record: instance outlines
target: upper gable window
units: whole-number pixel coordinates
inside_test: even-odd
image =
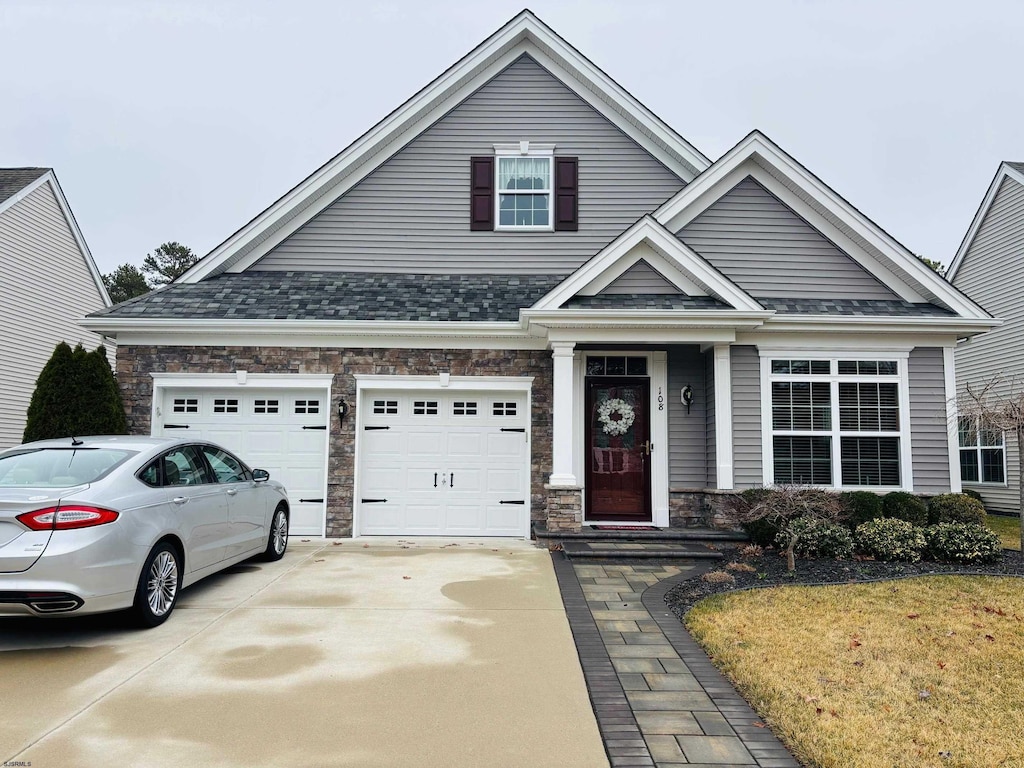
[[[521,141],[513,144],[494,144],[494,156],[471,158],[470,229],[476,231],[574,231],[578,230],[577,157],[554,157],[554,145]]]
[[[522,147],[517,146],[513,155],[501,146],[496,146],[497,200],[496,220],[498,229],[529,229],[552,230],[551,208],[553,164],[552,148],[550,144],[539,148],[524,142]]]

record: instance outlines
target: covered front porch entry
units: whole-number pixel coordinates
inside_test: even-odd
[[[551,344],[553,360],[553,418],[552,471],[548,484],[547,530],[579,530],[584,526],[670,526],[670,488],[732,488],[732,423],[730,342],[708,343],[668,343],[661,345],[609,345],[556,341]]]

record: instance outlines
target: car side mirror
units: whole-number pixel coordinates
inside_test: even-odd
[[[270,476],[269,471],[262,469],[253,469],[252,474],[253,480],[256,482],[263,482],[269,480]]]

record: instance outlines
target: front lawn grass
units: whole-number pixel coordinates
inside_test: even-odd
[[[1005,549],[1020,551],[1020,521],[1019,517],[988,514],[986,518],[986,525],[999,536]]]
[[[689,630],[802,762],[818,768],[974,768],[990,766],[1024,767],[1024,582],[1018,578],[937,576],[869,584],[820,587],[780,587],[714,595],[695,606],[685,618]]]

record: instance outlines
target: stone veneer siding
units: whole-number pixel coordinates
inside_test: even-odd
[[[117,377],[132,433],[150,434],[153,385],[150,373],[223,374],[245,369],[249,374],[333,374],[329,459],[326,532],[328,537],[349,537],[353,529],[354,429],[357,404],[355,374],[435,376],[445,370],[453,376],[534,376],[532,390],[531,491],[531,520],[544,520],[548,497],[543,484],[551,472],[552,438],[552,358],[548,351],[496,350],[366,349],[263,347],[184,347],[119,345],[116,360]],[[342,430],[338,428],[336,404],[342,398],[352,407]]]

